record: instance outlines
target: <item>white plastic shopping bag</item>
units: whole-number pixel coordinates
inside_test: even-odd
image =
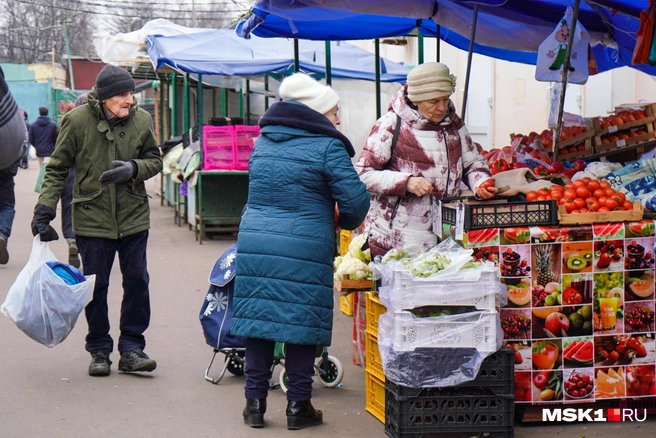
[[[38,235],[34,238],[32,251],[27,264],[19,274],[9,291],[0,311],[11,319],[16,325],[20,329],[31,338],[44,345],[51,348],[64,340],[71,332],[79,315],[92,298],[95,282],[95,275],[85,277],[85,281],[70,285],[49,267],[47,262],[58,261],[45,242],[41,242]]]
[[[535,77],[536,81],[555,82],[560,80],[565,59],[567,46],[573,17],[573,9],[568,6],[565,14],[552,33],[539,45]],[[588,79],[588,49],[590,37],[586,29],[577,20],[570,61],[570,68],[568,74],[568,83],[585,84]]]

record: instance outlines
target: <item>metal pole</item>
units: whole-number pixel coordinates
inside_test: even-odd
[[[580,4],[580,0],[575,0],[572,18],[572,23],[570,23],[570,30],[566,52],[565,60],[561,72],[561,77],[560,81],[561,85],[561,91],[557,123],[556,129],[553,140],[553,160],[554,162],[558,160],[558,156],[561,132],[562,130],[562,119],[564,110],[564,106],[566,94],[566,88],[569,69],[571,64],[570,61],[571,54],[575,31],[577,23]]]
[[[424,36],[420,31],[417,36],[418,40],[418,64],[423,64],[424,62]]]
[[[264,78],[264,85],[265,95],[264,100],[265,112],[269,107],[269,98],[268,94],[269,88],[269,75],[265,73]]]
[[[250,126],[250,81],[246,79],[246,108],[245,113],[246,111],[245,124]]]
[[[203,109],[203,91],[202,74],[198,74],[197,93],[197,123],[199,139],[199,150],[202,151],[203,147],[202,140],[203,142],[203,120],[204,116]],[[201,153],[201,160],[202,158],[202,152]]]
[[[71,90],[75,90],[75,86],[73,72],[70,47],[69,44],[69,39],[67,33],[67,29],[66,24],[64,20],[62,20],[63,30],[67,55],[69,72],[71,88]],[[53,78],[54,80],[54,75]]]
[[[183,77],[183,133],[186,133],[190,128],[190,94],[189,73],[185,73]]]
[[[474,6],[472,24],[472,33],[471,33],[468,57],[466,73],[465,86],[463,98],[462,108],[460,116],[464,122],[465,119],[467,101],[468,97],[468,91],[470,75],[474,44],[475,40],[477,22],[478,8],[478,2]]]
[[[163,90],[164,88],[164,84],[162,81],[158,81],[158,88],[157,93],[159,96],[159,107],[158,116],[160,120],[159,131],[160,143],[163,143],[165,141],[164,126],[165,117],[164,119],[165,104]]]
[[[228,117],[229,112],[228,109],[228,100],[227,89],[225,88],[221,88],[221,116],[224,117]]]
[[[299,43],[298,39],[294,39],[293,41],[294,55],[294,71],[295,73],[300,71],[299,50]]]
[[[171,101],[172,105],[171,112],[171,133],[173,137],[178,136],[178,122],[177,99],[177,75],[174,71],[171,76],[172,77],[171,82],[172,86],[171,95]]]
[[[376,115],[377,119],[381,117],[381,100],[380,93],[381,89],[380,84],[381,69],[380,60],[380,39],[375,39],[375,77],[376,111]]]
[[[325,73],[326,81],[327,85],[331,85],[332,81],[331,66],[331,42],[329,41],[325,41]]]
[[[436,40],[436,61],[440,63],[441,52],[440,54],[441,32],[441,27],[438,23],[436,33],[437,42]]]

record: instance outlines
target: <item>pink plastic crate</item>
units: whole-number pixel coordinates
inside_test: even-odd
[[[260,127],[258,126],[234,125],[234,151],[235,169],[244,170],[248,170],[248,162],[252,153],[255,141],[260,133]]]
[[[203,169],[208,170],[229,170],[234,168],[234,126],[211,126],[205,125],[203,128]]]

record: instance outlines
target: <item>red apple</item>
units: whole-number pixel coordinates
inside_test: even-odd
[[[561,336],[561,331],[567,332],[570,326],[570,322],[567,316],[560,312],[552,312],[545,320],[545,329],[547,330],[556,336]],[[566,336],[566,332],[562,335]]]

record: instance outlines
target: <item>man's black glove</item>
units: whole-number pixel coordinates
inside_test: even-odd
[[[99,178],[99,180],[103,186],[124,182],[136,177],[138,169],[136,164],[132,161],[120,161],[116,160],[112,162],[113,169],[103,172]]]
[[[56,212],[52,209],[44,205],[38,205],[35,209],[31,225],[33,235],[35,236],[39,234],[42,242],[46,242],[56,240],[58,240],[59,237],[57,233],[50,223],[56,217]]]

